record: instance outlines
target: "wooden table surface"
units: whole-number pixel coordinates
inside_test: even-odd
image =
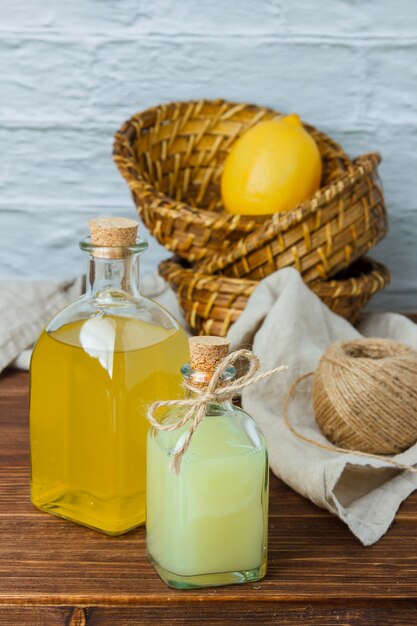
[[[119,538],[112,538],[41,512],[31,505],[29,493],[28,396],[28,374],[6,371],[0,378],[0,625],[20,626],[24,624],[85,626],[112,624],[116,626],[159,624],[210,624],[225,625],[258,623],[279,625],[310,624],[325,626],[332,624],[411,625],[417,622],[417,493],[411,496],[401,508],[391,529],[381,541],[372,547],[363,548],[341,521],[296,494],[276,478],[271,476],[269,566],[266,578],[260,583],[184,592],[173,590],[165,586],[148,563],[145,552],[145,532],[142,527]]]

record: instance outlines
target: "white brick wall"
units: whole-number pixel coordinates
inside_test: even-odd
[[[284,111],[294,111],[338,140],[352,156],[379,149],[385,158],[381,169],[390,216],[390,234],[373,254],[392,268],[393,284],[373,301],[373,308],[417,309],[417,193],[415,189],[417,156],[417,3],[412,0],[370,0],[361,3],[343,0],[151,0],[1,0],[0,13],[0,276],[62,277],[82,272],[84,260],[76,245],[85,232],[88,217],[104,213],[135,214],[128,191],[111,160],[112,134],[135,111],[164,101],[205,97],[221,97],[270,105]],[[148,270],[166,253],[154,243],[144,263]]]

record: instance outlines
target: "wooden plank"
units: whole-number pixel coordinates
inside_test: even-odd
[[[408,626],[417,622],[417,609],[414,603],[407,601],[388,605],[381,606],[366,604],[350,606],[328,603],[325,607],[309,603],[301,605],[284,603],[279,605],[262,602],[255,604],[220,603],[214,606],[205,603],[187,606],[170,605],[168,612],[165,604],[140,607],[94,607],[90,608],[74,607],[0,607],[0,626],[14,626],[26,624],[33,626],[107,626],[143,626],[171,624],[190,626],[212,625],[217,626],[241,626],[257,623],[269,626],[299,626],[304,623],[313,626],[333,626],[337,624],[341,626],[381,626],[385,625]]]
[[[417,622],[417,494],[412,495],[401,508],[391,530],[377,545],[363,548],[342,522],[295,493],[271,475],[271,497],[269,567],[266,579],[256,584],[183,592],[167,588],[154,572],[146,558],[144,529],[140,528],[119,538],[111,538],[40,512],[31,505],[29,489],[28,373],[8,371],[0,379],[0,624],[64,624],[72,626],[97,625],[162,624],[174,621],[179,624],[246,624],[258,621],[263,624],[366,624],[371,625],[393,623],[405,626]]]
[[[275,478],[271,477],[271,498],[269,568],[267,578],[261,584],[221,588],[203,591],[180,592],[168,589],[159,579],[147,561],[145,550],[145,535],[143,527],[119,538],[111,538],[40,512],[31,505],[29,497],[29,474],[27,449],[23,454],[20,446],[27,445],[27,400],[24,392],[28,374],[16,373],[0,382],[0,412],[3,435],[0,439],[0,450],[2,481],[0,504],[0,596],[1,602],[44,604],[122,605],[126,604],[139,605],[163,598],[165,603],[179,602],[226,601],[257,602],[262,599],[281,601],[316,601],[325,598],[415,598],[417,593],[417,534],[414,527],[417,514],[417,497],[410,497],[407,503],[408,515],[402,515],[385,538],[374,546],[364,549],[340,521],[296,494]]]
[[[28,420],[29,400],[28,396],[29,382],[29,374],[25,372],[17,372],[7,369],[0,377],[0,476],[1,484],[5,486],[4,473],[7,471],[5,465],[16,465],[20,467],[28,467],[29,461],[29,435]]]
[[[164,597],[164,602],[239,601],[275,600],[284,601],[316,601],[321,599],[368,598],[417,598],[417,542],[414,522],[398,524],[391,530],[390,535],[373,547],[363,549],[340,522],[329,515],[320,521],[290,517],[271,528],[268,575],[262,583],[183,592],[168,589],[153,571],[146,558],[144,529],[139,529],[117,539],[105,537],[95,532],[40,513],[39,516],[2,519],[0,525],[0,598],[2,602],[21,604],[82,604],[86,606],[105,604],[121,605],[126,604],[140,605]]]

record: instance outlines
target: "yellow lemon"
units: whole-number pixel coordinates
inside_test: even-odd
[[[319,187],[322,173],[322,163],[318,148],[313,138],[304,128],[297,113],[282,118],[261,122],[243,134],[235,143],[225,161],[221,182],[221,191],[224,205],[227,211],[234,214],[259,215],[292,210],[302,201],[312,196]]]

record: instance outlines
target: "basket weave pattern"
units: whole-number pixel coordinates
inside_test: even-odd
[[[201,263],[201,271],[210,273],[221,272],[228,276],[252,278],[259,280],[281,268],[293,266],[302,274],[306,284],[328,278],[368,252],[387,233],[387,223],[383,195],[377,177],[376,167],[380,160],[377,154],[369,154],[356,159],[348,172],[317,193],[312,200],[305,202],[292,212],[275,214],[265,223],[226,253],[217,255]]]
[[[257,285],[258,281],[205,274],[187,266],[180,259],[170,259],[160,263],[159,270],[161,275],[177,293],[179,303],[192,330],[199,334],[212,334],[225,336],[229,328],[238,318],[243,311],[251,294]],[[357,322],[364,307],[375,293],[385,287],[390,282],[390,273],[384,265],[366,257],[357,261],[335,279],[318,281],[310,287],[332,311],[344,317],[353,323]]]
[[[115,136],[114,160],[129,185],[139,213],[150,232],[167,248],[182,258],[194,263],[204,260],[211,265],[203,267],[211,272],[221,270],[227,275],[261,278],[281,267],[293,265],[303,273],[308,281],[331,275],[363,254],[385,233],[386,225],[382,194],[376,179],[377,155],[353,164],[337,143],[313,127],[304,125],[317,142],[323,162],[323,186],[312,199],[287,214],[254,217],[231,215],[224,211],[219,188],[223,163],[234,141],[245,131],[260,121],[276,118],[281,115],[272,109],[245,104],[237,104],[219,100],[173,103],[153,108],[132,117]]]

